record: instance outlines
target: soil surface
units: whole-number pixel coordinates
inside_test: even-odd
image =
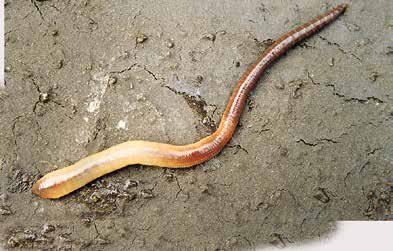
[[[348,11],[330,26],[290,51],[268,70],[251,94],[233,138],[219,155],[206,163],[185,170],[172,170],[146,166],[130,166],[99,179],[62,199],[54,200],[42,199],[30,193],[31,186],[38,178],[52,170],[66,166],[90,154],[124,141],[139,139],[177,144],[191,143],[211,133],[217,125],[234,86],[245,70],[270,43],[289,30],[326,11],[341,1],[308,0],[220,1],[172,1],[32,0],[5,0],[5,83],[0,85],[0,238],[3,248],[44,249],[131,250],[246,250],[266,246],[283,246],[324,238],[333,232],[336,220],[393,220],[393,1],[351,1]]]

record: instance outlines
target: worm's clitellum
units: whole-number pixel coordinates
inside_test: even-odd
[[[220,152],[230,139],[237,125],[249,92],[254,86],[267,67],[281,55],[300,41],[310,36],[333,21],[344,12],[347,6],[346,4],[342,4],[287,33],[280,38],[272,45],[262,53],[255,63],[250,66],[238,82],[223,114],[218,129],[212,134],[195,143],[184,145],[175,145],[144,141],[130,141],[116,145],[106,150],[89,156],[69,166],[49,173],[44,176],[35,183],[32,188],[32,192],[44,198],[59,198],[83,186],[97,178],[111,172],[129,165],[139,164],[171,168],[184,168],[193,166],[208,160]]]

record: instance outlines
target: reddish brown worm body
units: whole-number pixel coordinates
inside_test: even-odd
[[[44,176],[35,183],[32,188],[32,192],[44,198],[58,198],[67,194],[81,187],[99,177],[113,171],[129,165],[138,164],[157,166],[171,168],[184,168],[196,165],[210,159],[221,151],[222,149],[230,139],[237,125],[249,92],[254,86],[267,67],[281,55],[300,41],[310,36],[333,21],[346,10],[347,5],[342,4],[289,32],[280,38],[266,50],[261,55],[254,64],[249,67],[237,84],[229,101],[218,128],[212,135],[206,137],[195,143],[180,146],[146,141],[130,141],[117,145],[98,153],[89,156],[81,160],[70,166],[51,172]]]

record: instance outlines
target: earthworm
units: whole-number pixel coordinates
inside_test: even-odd
[[[261,54],[257,61],[249,67],[238,82],[223,114],[218,129],[212,134],[195,143],[184,145],[175,145],[145,141],[130,141],[116,145],[105,150],[82,159],[70,166],[50,172],[37,181],[32,188],[33,193],[43,198],[59,198],[69,193],[106,174],[129,165],[138,164],[171,168],[184,168],[193,166],[208,160],[220,152],[230,139],[237,125],[249,92],[254,86],[267,67],[281,55],[300,41],[310,36],[333,21],[344,12],[347,6],[346,4],[342,4],[285,34]]]

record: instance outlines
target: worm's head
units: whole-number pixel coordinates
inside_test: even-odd
[[[47,174],[34,183],[31,189],[31,192],[43,198],[55,199],[63,196],[76,189],[70,189],[70,185],[71,187],[73,183],[68,180],[66,174],[65,176],[63,168],[58,170],[54,171]]]

